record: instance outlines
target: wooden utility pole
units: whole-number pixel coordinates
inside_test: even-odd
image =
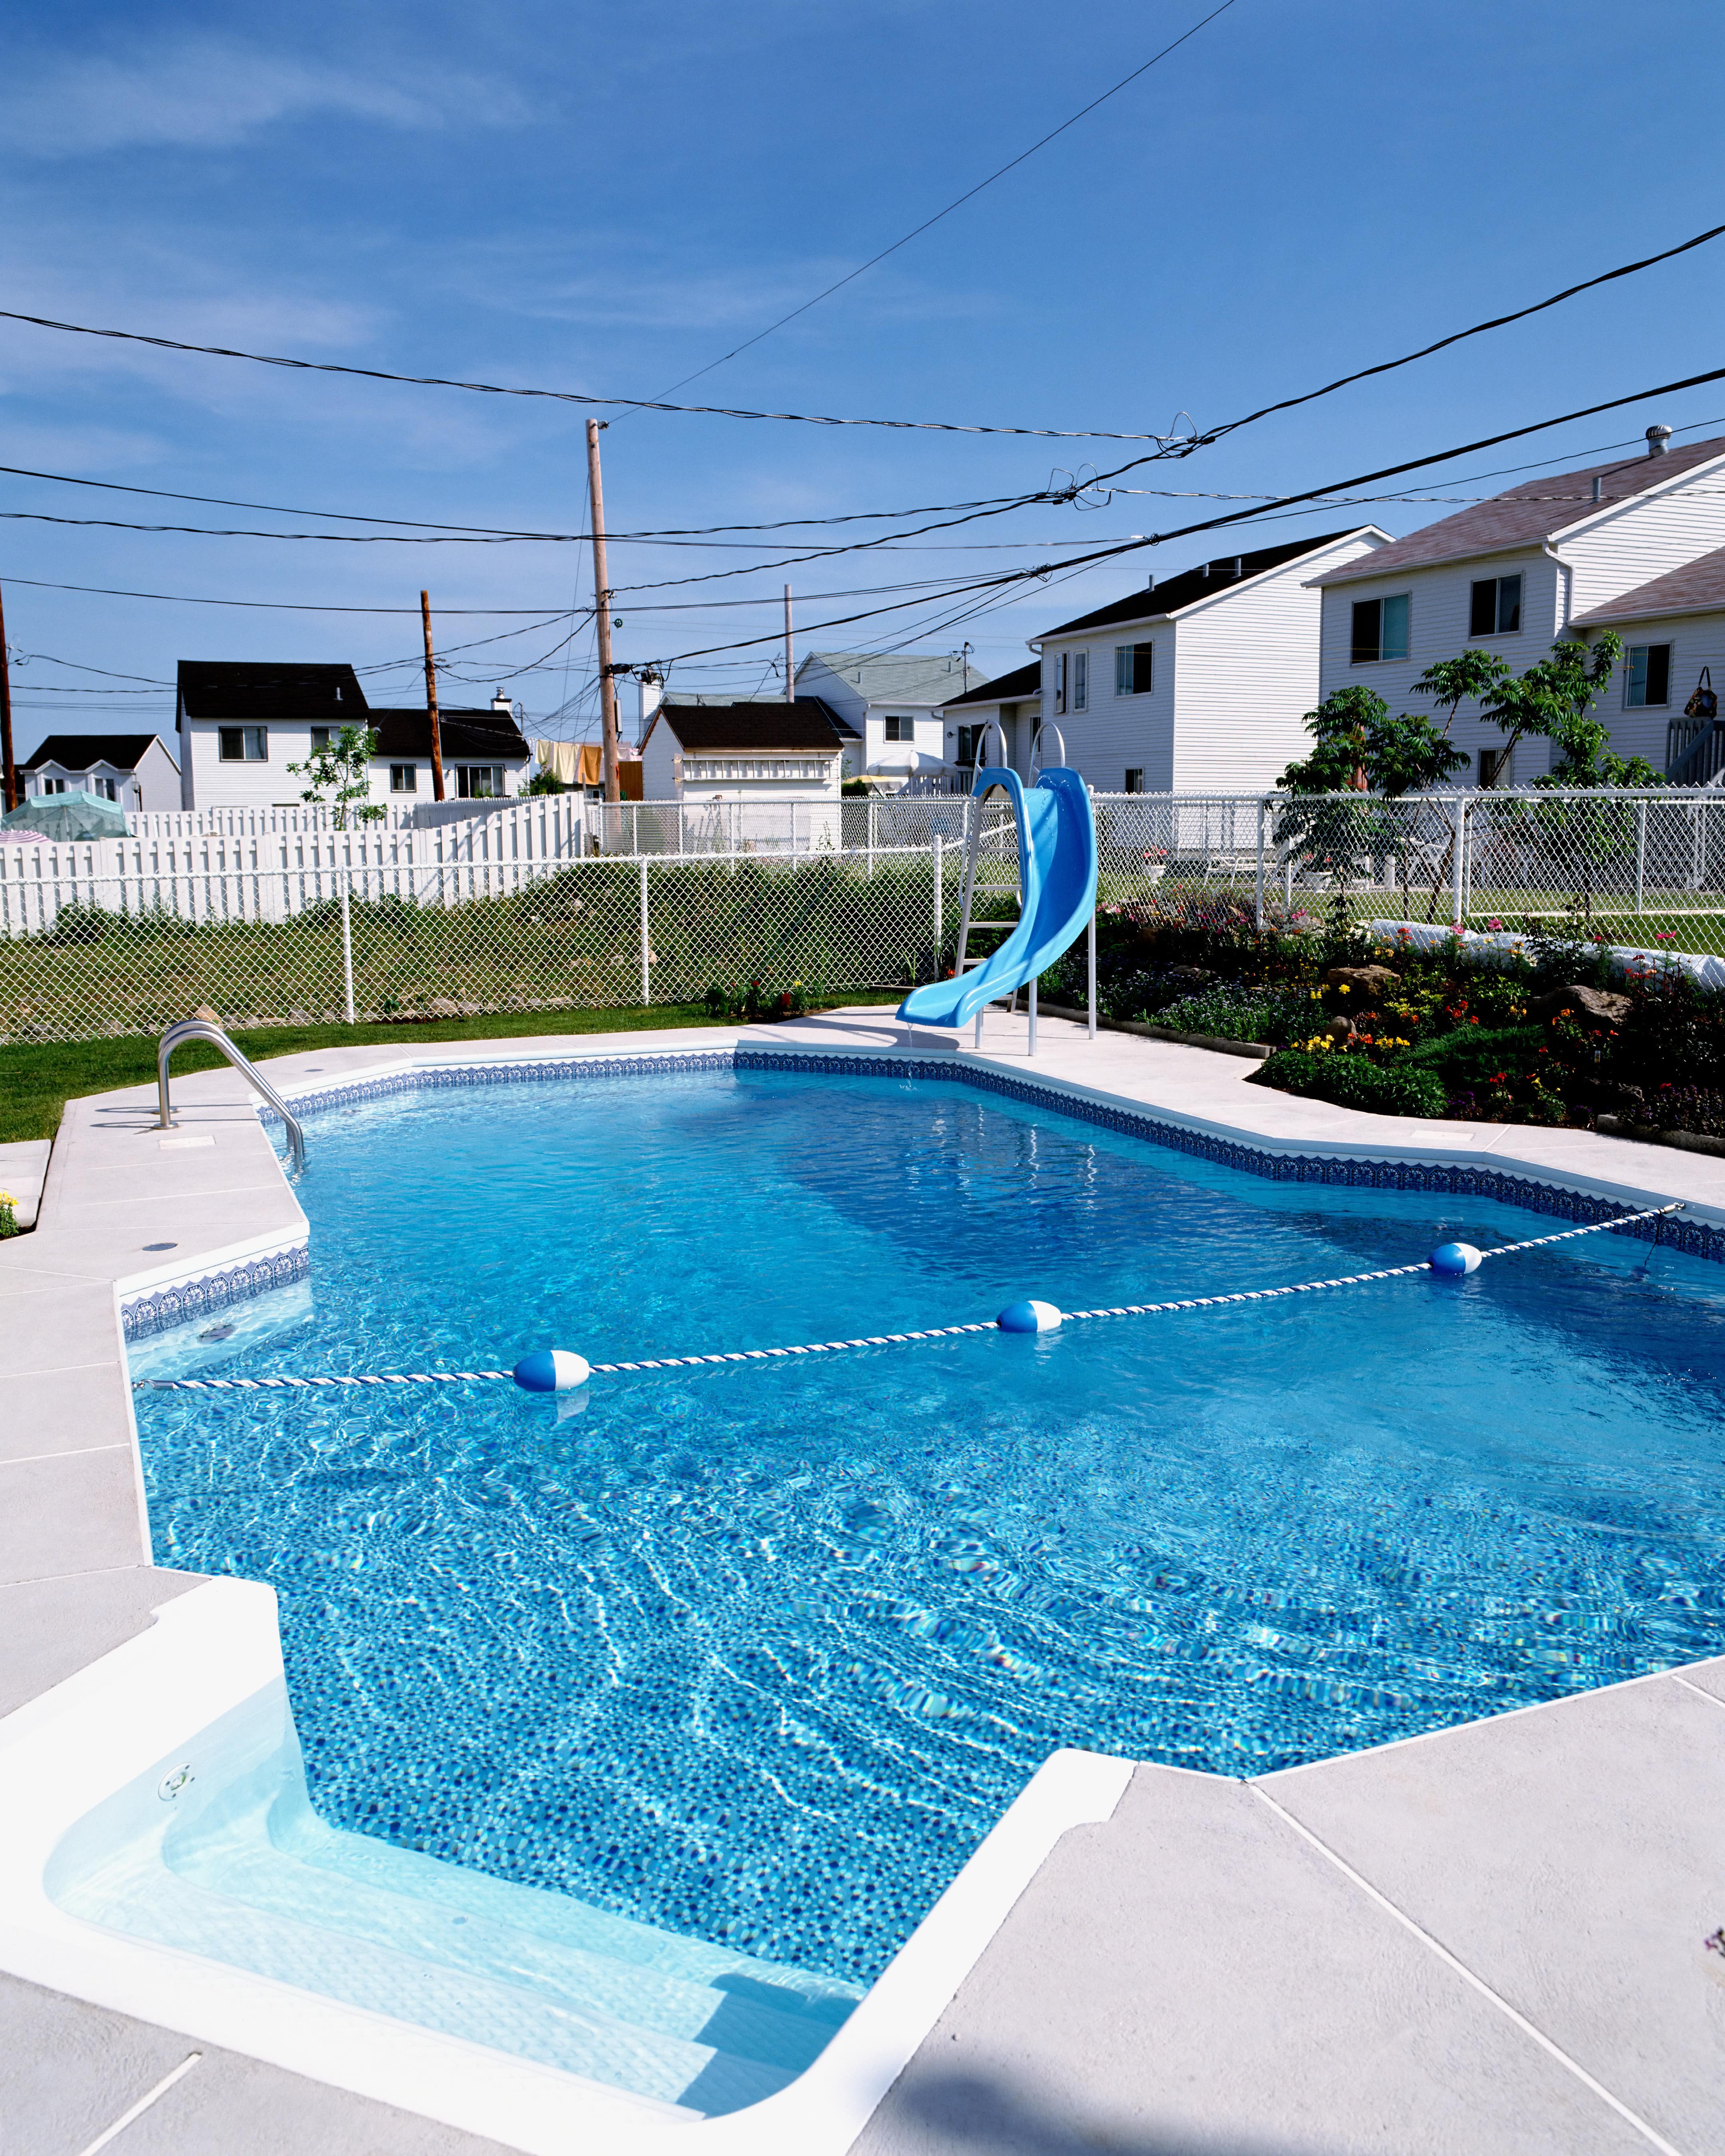
[[[787,583],[783,587],[785,658],[785,698],[788,702],[794,702],[796,696],[794,680],[792,601],[792,587]]]
[[[591,418],[587,421],[587,439],[602,717],[602,768],[604,798],[608,804],[620,800],[616,680],[611,644],[611,599],[607,565],[598,433],[605,424]]]
[[[423,589],[421,594],[427,703],[429,717],[433,785],[434,799],[440,803],[446,798],[441,749],[440,725],[429,593]]]
[[[14,754],[9,677],[9,662],[5,645],[3,601],[0,601],[0,756],[3,756],[4,812],[8,814],[20,804]]]

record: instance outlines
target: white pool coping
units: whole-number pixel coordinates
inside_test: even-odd
[[[100,1930],[60,1912],[42,1888],[51,1848],[74,1822],[157,1760],[188,1753],[212,1721],[281,1676],[273,1591],[258,1584],[219,1580],[191,1589],[159,1609],[155,1625],[0,1719],[6,1831],[0,1838],[0,1968],[37,1983],[544,2156],[686,2146],[820,2156],[850,2147],[1063,1835],[1074,1826],[1110,1820],[1134,1771],[1131,1762],[1075,1752],[1057,1753],[1032,1780],[814,2066],[778,2095],[731,2116],[697,2123],[613,2090],[218,1964]],[[9,1265],[51,1301],[54,1281],[105,1281],[117,1354],[120,1306],[141,1296],[304,1250],[308,1230],[250,1104],[229,1072],[176,1082],[185,1126],[214,1138],[210,1147],[163,1147],[144,1088],[69,1103],[41,1229],[0,1249],[0,1295]],[[1398,1122],[1243,1086],[1239,1060],[1044,1022],[1037,1060],[1026,1060],[1022,1026],[995,1017],[986,1055],[963,1058],[1079,1099],[1155,1112],[1173,1123],[1271,1151],[1475,1164],[1632,1204],[1680,1198],[1712,1225],[1725,1224],[1725,1163],[1567,1132]],[[315,1052],[276,1061],[270,1074],[289,1099],[370,1078],[608,1055],[656,1055],[734,1046],[835,1052],[868,1060],[904,1054],[905,1033],[879,1014],[855,1013],[792,1026]],[[107,1442],[64,1451],[125,1450],[136,1502],[136,1556],[111,1561],[149,1563],[149,1539],[130,1396],[98,1415]],[[162,1257],[115,1232],[146,1207],[172,1225],[193,1224]],[[919,1034],[918,1057],[941,1051]]]

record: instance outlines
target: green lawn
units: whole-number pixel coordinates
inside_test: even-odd
[[[234,1034],[237,1045],[254,1060],[321,1049],[384,1044],[413,1046],[441,1042],[685,1028],[712,1023],[701,1005],[670,1004],[638,1008],[512,1013],[425,1023],[277,1026]],[[155,1080],[157,1042],[148,1037],[131,1036],[89,1040],[0,1045],[0,1142],[54,1136],[66,1099]],[[213,1049],[194,1044],[176,1052],[174,1073],[219,1067],[224,1060]],[[845,998],[845,1003],[897,1004],[906,990],[860,992]]]

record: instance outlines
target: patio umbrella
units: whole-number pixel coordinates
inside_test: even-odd
[[[63,793],[33,796],[0,821],[4,827],[39,832],[53,840],[96,839],[126,835],[126,812],[116,803],[87,791],[69,789]]]

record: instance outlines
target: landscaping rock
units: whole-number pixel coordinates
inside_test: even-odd
[[[449,998],[440,998],[433,999],[424,1006],[425,1015],[434,1018],[452,1018],[467,1014],[467,1007],[460,1003]]]
[[[1213,971],[1196,966],[1183,965],[1168,968],[1163,977],[1168,982],[1179,984],[1183,988],[1195,989],[1209,985],[1218,978]]]
[[[1351,1040],[1354,1032],[1353,1022],[1348,1017],[1341,1016],[1328,1020],[1324,1029],[1330,1038],[1340,1043]]]
[[[1603,990],[1578,983],[1567,986],[1541,997],[1531,1007],[1529,1015],[1543,1022],[1554,1019],[1568,1009],[1579,1022],[1615,1025],[1625,1022],[1633,1009],[1632,998],[1625,994]]]
[[[1345,987],[1355,994],[1384,996],[1399,987],[1401,978],[1393,969],[1377,964],[1356,967],[1340,967],[1329,969],[1326,975],[1327,984],[1332,988]]]

